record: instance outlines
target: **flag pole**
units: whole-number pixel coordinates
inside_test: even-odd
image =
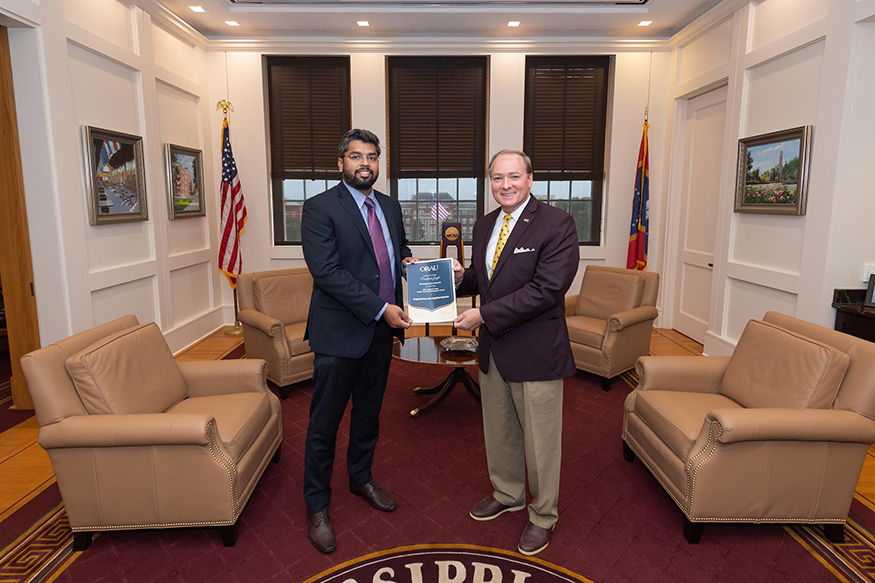
[[[236,287],[232,289],[234,302],[234,309],[235,321],[234,325],[226,327],[224,331],[224,335],[233,336],[238,336],[243,334],[242,323],[237,319],[238,311],[238,304],[237,291]]]
[[[236,285],[235,284],[232,288],[234,307],[234,324],[225,328],[224,335],[233,336],[238,336],[243,334],[242,324],[238,319],[238,315],[239,311],[238,306],[238,301]],[[228,121],[228,111],[235,111],[230,101],[223,99],[217,102],[216,110],[222,109],[224,120]]]

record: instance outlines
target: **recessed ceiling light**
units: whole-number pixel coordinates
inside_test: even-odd
[[[229,26],[235,27],[240,25],[237,21],[230,20],[224,22]]]
[[[637,26],[642,27],[648,26],[652,24],[652,21],[648,20],[644,20],[640,22],[639,22]]]
[[[520,21],[509,21],[507,25],[509,27],[519,27],[520,25]]]
[[[200,6],[189,6],[189,9],[194,12],[200,13],[204,13],[206,11]]]
[[[369,21],[365,20],[359,20],[358,22],[357,20],[357,25],[361,27],[368,27],[369,25]]]

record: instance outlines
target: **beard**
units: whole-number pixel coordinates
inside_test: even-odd
[[[367,178],[361,178],[356,175],[355,171],[350,172],[345,169],[342,174],[344,181],[352,187],[358,190],[369,190],[378,178],[378,171],[372,168],[371,175]]]

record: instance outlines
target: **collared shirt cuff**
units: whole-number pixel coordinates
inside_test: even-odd
[[[388,303],[385,303],[381,310],[378,313],[375,318],[375,321],[379,321],[384,313],[388,306]]]

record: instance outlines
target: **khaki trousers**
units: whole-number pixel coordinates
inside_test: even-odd
[[[525,485],[527,468],[529,485],[533,499],[528,508],[529,520],[537,526],[550,529],[558,519],[558,499],[561,458],[563,379],[529,382],[508,382],[501,375],[490,353],[489,372],[479,374],[482,403],[485,445],[489,475],[495,491],[493,495],[498,502],[507,505],[523,505],[526,499]]]

